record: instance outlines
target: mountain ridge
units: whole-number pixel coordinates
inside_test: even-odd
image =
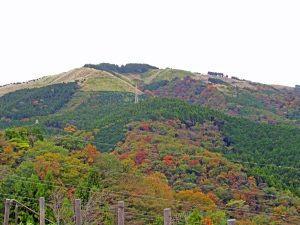
[[[53,84],[66,82],[70,82],[81,81],[85,79],[90,75],[91,71],[95,72],[94,70],[98,71],[107,72],[113,74],[117,71],[103,70],[95,69],[96,66],[92,67],[93,64],[87,64],[83,67],[81,67],[57,74],[44,76],[36,79],[27,81],[7,84],[0,86],[0,96],[1,96],[7,93],[22,89],[28,88],[41,87]],[[164,69],[160,69],[156,67],[150,66],[151,69],[144,72],[134,74],[141,74],[146,73],[152,70],[158,71],[155,73],[164,72],[170,70],[174,70],[174,73],[178,72],[182,74],[182,73],[186,73],[186,76],[191,76],[197,79],[201,79],[207,82],[209,78],[213,78],[217,77],[219,79],[232,84],[235,84],[240,87],[255,87],[246,83],[249,83],[265,85],[280,89],[287,89],[291,90],[296,87],[293,87],[282,85],[265,84],[246,80],[242,79],[232,76],[231,78],[227,76],[221,76],[195,72],[191,72],[183,70],[173,69],[168,68]],[[173,78],[177,77],[176,74]],[[129,77],[131,73],[128,73]],[[131,78],[135,80],[135,77]],[[114,65],[113,63],[109,65]],[[180,76],[183,78],[183,75]]]
[[[295,124],[300,126],[300,93],[298,85],[294,88],[283,86],[262,84],[240,79],[236,77],[229,77],[220,73],[200,74],[182,70],[168,68],[164,69],[158,69],[147,64],[128,64],[128,67],[105,63],[104,66],[105,71],[98,69],[102,68],[103,64],[91,65],[75,69],[56,75],[43,77],[39,79],[18,84],[13,84],[0,87],[0,96],[19,90],[43,87],[58,83],[65,83],[76,82],[80,87],[76,92],[70,104],[70,109],[74,108],[88,96],[87,92],[110,91],[118,91],[131,93],[144,94],[154,97],[172,97],[181,99],[196,104],[204,105],[221,111],[233,116],[241,116],[256,121],[270,123],[278,123]],[[123,74],[117,72],[119,69]],[[116,71],[109,71],[110,68]]]

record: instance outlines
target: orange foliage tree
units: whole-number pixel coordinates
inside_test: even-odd
[[[73,133],[77,131],[77,127],[73,125],[67,125],[64,129],[65,132],[69,133]]]
[[[98,158],[100,156],[100,152],[95,148],[97,147],[91,144],[89,144],[83,149],[83,153],[85,157],[85,163],[88,163],[90,165],[94,163],[97,157]]]
[[[213,225],[213,221],[209,218],[204,218],[202,221],[203,225]]]
[[[174,161],[173,156],[169,155],[166,155],[163,159],[164,164],[170,166],[174,165]]]

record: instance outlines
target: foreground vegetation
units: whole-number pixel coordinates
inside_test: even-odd
[[[1,164],[0,169],[0,198],[13,198],[38,211],[38,198],[44,196],[48,204],[46,214],[48,219],[65,224],[72,224],[74,198],[80,198],[83,202],[84,224],[114,224],[115,214],[114,207],[118,200],[125,200],[128,215],[126,219],[130,224],[163,224],[161,216],[163,208],[171,207],[178,224],[226,224],[226,220],[230,217],[238,218],[239,224],[299,224],[299,217],[300,199],[288,192],[281,192],[267,186],[260,187],[255,177],[246,175],[244,167],[239,164],[230,162],[219,154],[213,153],[198,145],[203,143],[217,147],[221,144],[220,134],[216,134],[214,139],[210,134],[198,135],[195,140],[190,138],[197,133],[205,132],[207,128],[214,128],[213,123],[197,124],[190,129],[178,120],[135,122],[128,125],[125,141],[119,144],[112,153],[101,153],[94,145],[84,143],[84,147],[80,149],[65,145],[62,137],[82,138],[86,139],[91,138],[88,132],[77,130],[72,127],[68,127],[62,136],[54,136],[46,140],[39,130],[32,130],[25,128],[18,128],[8,129],[0,135]],[[24,224],[37,224],[38,218],[25,210],[21,210],[18,215]]]

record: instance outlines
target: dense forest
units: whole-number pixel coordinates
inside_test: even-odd
[[[157,69],[159,68],[146,64],[130,63],[128,64],[119,66],[119,65],[107,63],[102,63],[98,64],[85,64],[84,67],[92,68],[94,69],[106,71],[110,72],[114,72],[123,74],[134,73],[132,74],[139,73],[144,73],[152,69]]]
[[[0,113],[0,117],[2,120],[17,119],[15,120],[29,118],[35,116],[48,115],[54,113],[63,107],[72,97],[78,87],[76,83],[69,83],[67,84],[57,84],[51,85],[41,88],[25,89],[10,93],[0,97],[0,106],[1,104]]]

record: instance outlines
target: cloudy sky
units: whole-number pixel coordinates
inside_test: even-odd
[[[197,72],[216,71],[254,81],[271,84],[282,84],[292,86],[300,83],[300,32],[299,25],[300,17],[298,0],[279,1],[275,0],[219,0],[187,0],[183,1],[171,0],[84,0],[80,1],[56,0],[47,1],[35,0],[2,0],[0,4],[0,84],[28,80],[47,75],[60,73],[85,64],[105,62],[120,64],[131,62],[147,63],[163,68],[167,67],[184,69]]]

